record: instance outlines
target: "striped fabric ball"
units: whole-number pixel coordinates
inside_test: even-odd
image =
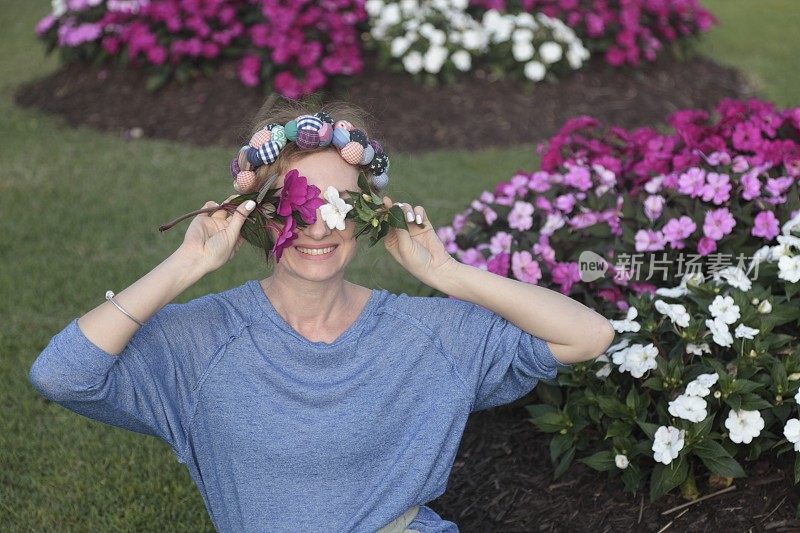
[[[375,153],[373,148],[371,145],[367,144],[361,159],[359,162],[359,165],[366,165],[370,163],[374,157]]]
[[[271,135],[270,131],[263,129],[255,133],[250,139],[249,144],[252,148],[259,148],[263,144],[271,139]]]
[[[320,143],[320,139],[316,130],[308,129],[302,129],[298,131],[296,142],[298,147],[303,150],[310,150],[318,147]]]
[[[386,173],[381,173],[381,174],[374,176],[372,181],[375,186],[379,189],[383,189],[388,185],[389,177]]]
[[[268,141],[259,147],[258,152],[259,156],[261,160],[265,164],[272,164],[277,158],[280,152],[281,148],[277,142],[273,141]]]
[[[351,141],[342,148],[340,152],[343,158],[349,163],[353,165],[357,165],[361,159],[363,155],[364,149],[362,145],[355,141]]]
[[[334,128],[341,128],[349,132],[349,131],[353,129],[353,125],[348,121],[342,120],[335,122]]]
[[[333,130],[332,142],[334,146],[340,150],[344,148],[350,141],[349,132],[342,128],[338,127]]]
[[[307,115],[303,115],[296,119],[297,123],[297,127],[298,131],[307,130],[319,131],[323,124],[322,120],[315,116]]]
[[[324,147],[330,145],[332,140],[333,132],[333,128],[330,123],[324,122],[318,133],[319,135],[319,145]]]
[[[248,151],[252,149],[249,145],[241,147],[237,156],[237,160],[238,166],[240,171],[248,171],[253,169],[254,167],[248,159]]]
[[[257,189],[257,180],[255,172],[251,171],[242,171],[237,174],[234,184],[234,187],[236,191],[242,194],[253,192]]]

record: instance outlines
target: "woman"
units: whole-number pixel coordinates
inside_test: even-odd
[[[163,439],[187,468],[201,493],[214,526],[220,531],[257,531],[458,532],[458,527],[423,504],[443,494],[469,413],[512,402],[533,389],[539,379],[553,379],[558,367],[590,359],[605,351],[615,334],[605,317],[558,292],[502,277],[458,262],[446,252],[422,206],[402,205],[383,195],[385,206],[400,205],[408,217],[408,230],[392,229],[384,239],[385,248],[412,276],[454,298],[411,297],[346,282],[344,272],[358,250],[352,218],[343,230],[330,228],[317,208],[316,221],[300,229],[269,277],[179,304],[168,303],[205,275],[229,261],[243,243],[240,231],[249,211],[243,203],[231,217],[223,210],[194,217],[178,250],[115,297],[69,323],[47,346],[30,369],[30,380],[40,393],[83,416]],[[358,191],[358,170],[331,147],[310,150],[283,150],[270,168],[279,175],[274,187],[281,187],[289,170],[296,169],[320,190]],[[291,106],[257,120],[257,128],[314,110]],[[342,105],[330,109],[333,116],[363,127],[363,112]]]

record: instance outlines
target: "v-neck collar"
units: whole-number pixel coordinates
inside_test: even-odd
[[[331,343],[320,341],[311,341],[295,330],[276,310],[267,296],[258,280],[248,280],[247,285],[252,289],[259,308],[273,323],[305,344],[320,349],[330,349],[340,345],[359,333],[377,305],[383,291],[379,289],[372,289],[368,301],[354,322]]]

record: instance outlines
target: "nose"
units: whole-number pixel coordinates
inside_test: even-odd
[[[307,225],[303,231],[310,237],[314,239],[323,239],[331,234],[332,230],[328,226],[321,215],[321,211],[319,207],[316,210],[316,221],[312,224]]]

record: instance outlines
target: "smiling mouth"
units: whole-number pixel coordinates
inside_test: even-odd
[[[295,249],[301,254],[309,257],[326,256],[330,256],[339,245],[334,245],[329,247],[321,248],[309,248],[299,247],[295,246]]]

